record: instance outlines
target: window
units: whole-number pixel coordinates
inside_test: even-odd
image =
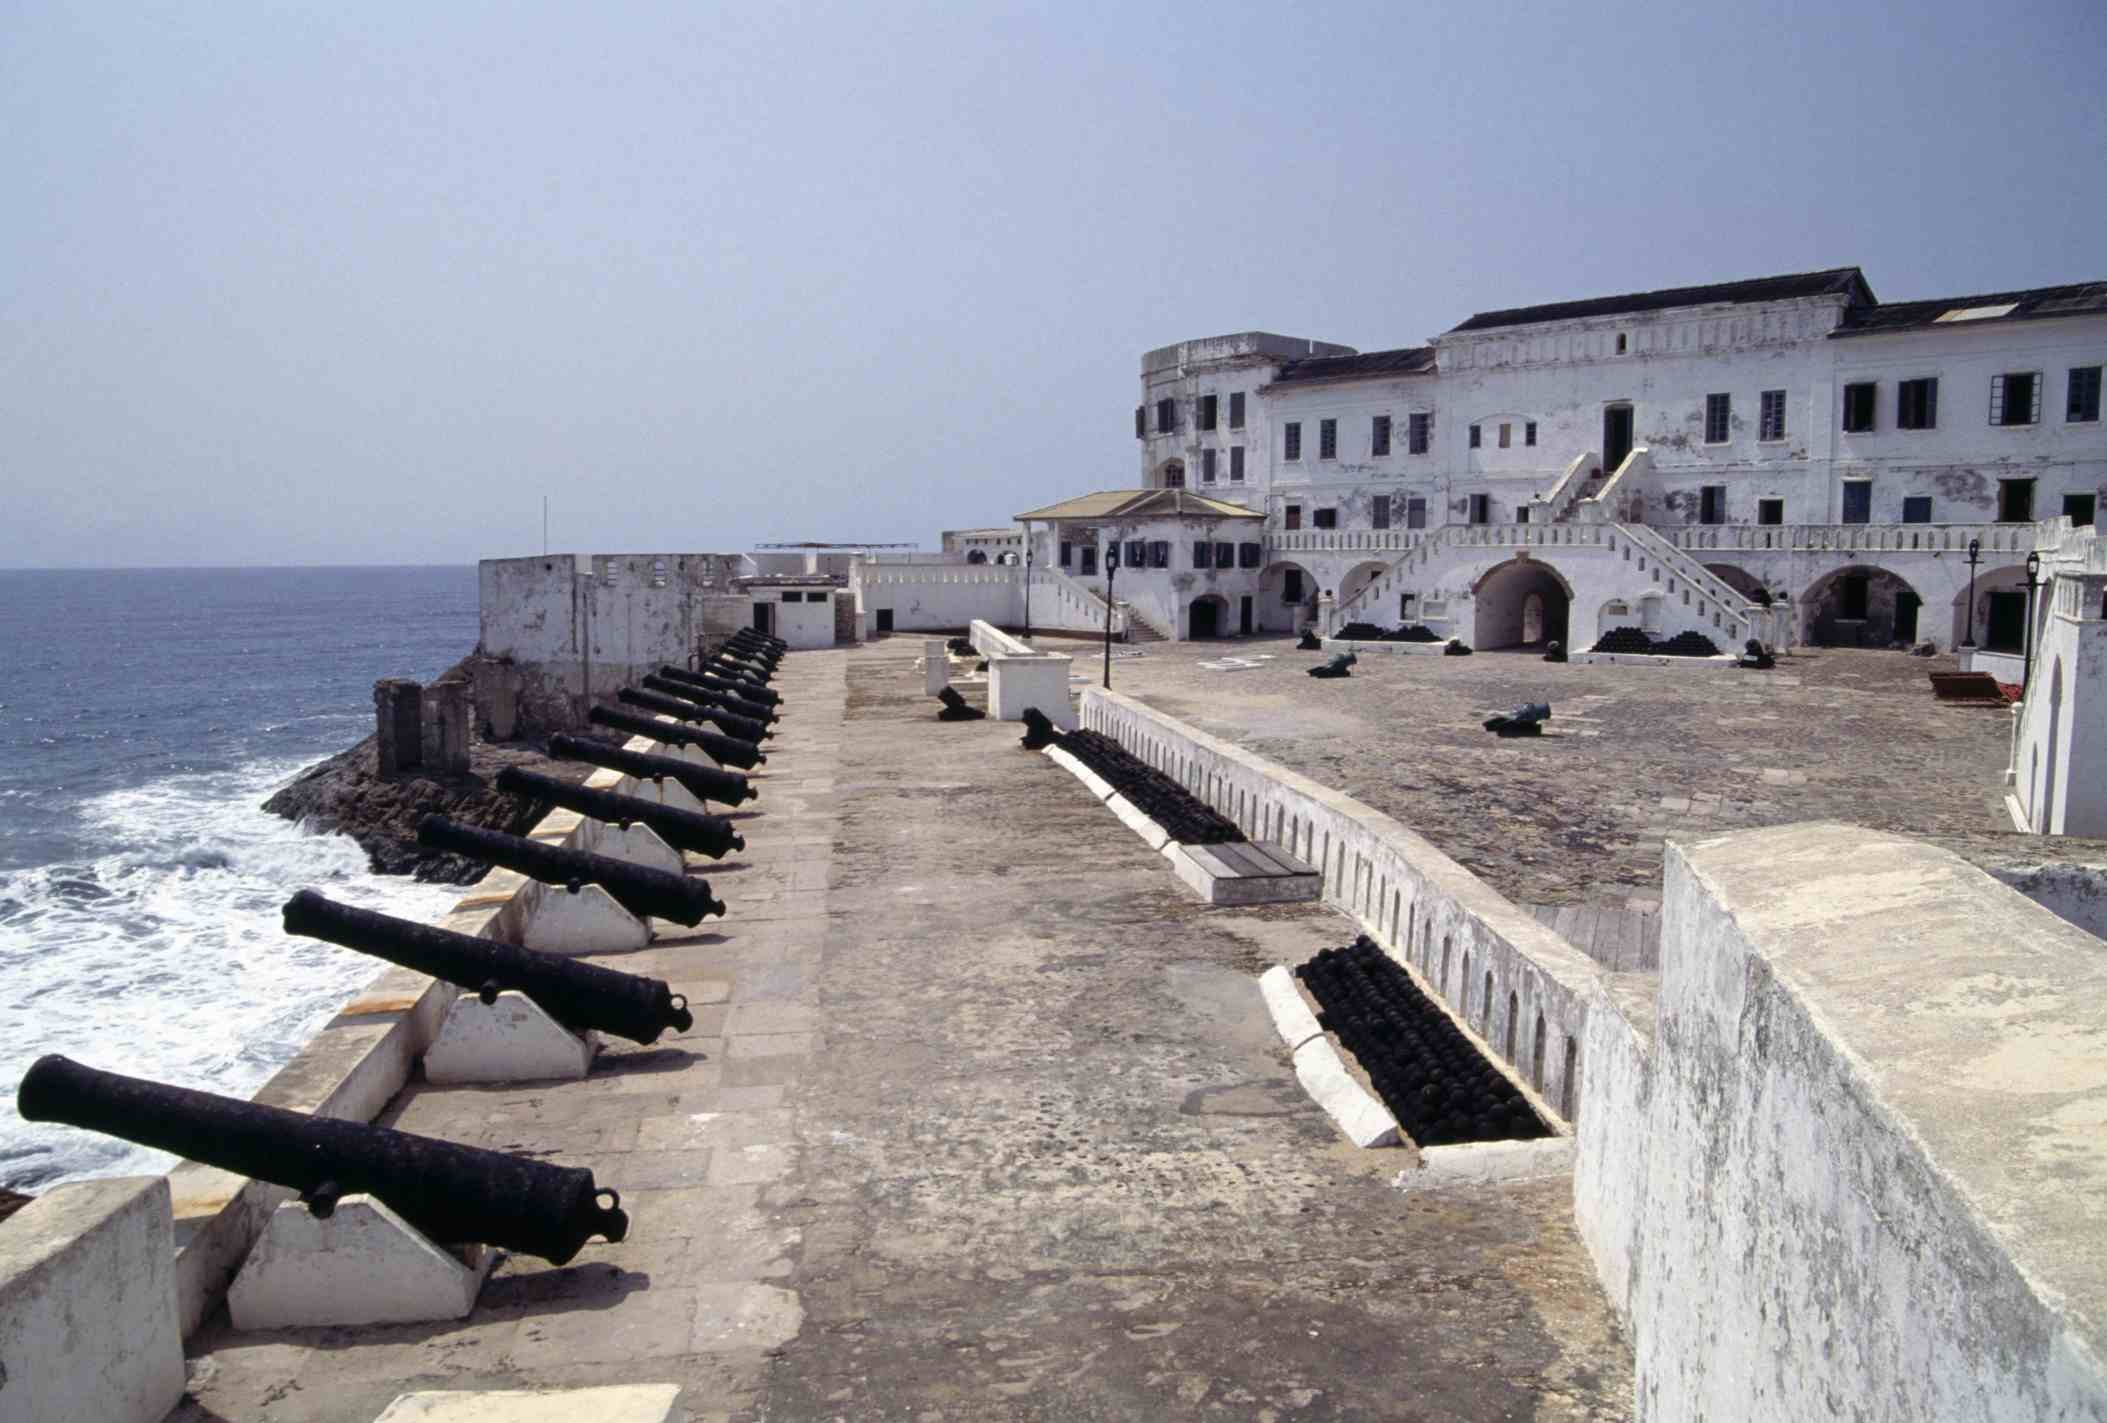
[[[1303,597],[1303,580],[1302,570],[1295,568],[1290,568],[1284,571],[1283,582],[1283,601],[1287,604],[1299,604]]]
[[[1175,400],[1164,399],[1157,401],[1157,433],[1171,432],[1175,426]]]
[[[1201,474],[1202,482],[1210,484],[1216,482],[1216,461],[1217,451],[1211,447],[1201,452],[1202,469]]]
[[[1898,383],[1897,428],[1912,430],[1936,429],[1938,378],[1919,378]]]
[[[1164,488],[1181,489],[1185,487],[1185,477],[1183,464],[1174,462],[1166,466],[1164,474]]]
[[[1388,529],[1390,525],[1390,497],[1386,495],[1375,495],[1371,501],[1371,525],[1375,530]]]
[[[1212,558],[1213,544],[1209,541],[1196,541],[1193,546],[1193,567],[1197,570],[1206,570],[1212,568]]]
[[[1135,438],[1146,438],[1146,406],[1137,406],[1134,413]]]
[[[1516,524],[1527,524],[1530,520],[1530,511],[1527,505],[1518,505],[1516,511]]]
[[[1058,552],[1058,565],[1064,568],[1071,566],[1073,555],[1073,544],[1068,541],[1060,541]]]
[[[1710,485],[1701,487],[1700,523],[1708,525],[1724,524],[1725,520],[1726,486],[1722,485]]]
[[[2040,414],[2040,381],[2038,373],[2007,373],[1993,377],[1991,386],[1989,423],[1994,426],[2018,426],[2038,423]]]
[[[1411,529],[1422,529],[1426,527],[1427,506],[1425,498],[1413,497],[1406,500],[1406,528]]]
[[[1244,461],[1245,449],[1243,445],[1231,446],[1229,465],[1229,482],[1243,482],[1245,475]]]
[[[1166,569],[1170,566],[1170,556],[1171,544],[1168,540],[1149,541],[1147,548],[1149,568]]]
[[[1301,506],[1297,504],[1289,504],[1284,507],[1284,529],[1289,530],[1296,530],[1301,528]]]
[[[1415,455],[1423,455],[1429,452],[1433,418],[1431,413],[1412,413],[1408,419],[1408,452]]]
[[[1245,424],[1245,394],[1241,392],[1233,392],[1230,397],[1229,428],[1234,429],[1243,429]]]
[[[1711,444],[1727,443],[1730,434],[1731,398],[1728,393],[1713,393],[1706,396],[1705,427],[1704,443]]]
[[[2063,514],[2071,519],[2074,526],[2078,528],[2093,527],[2095,523],[2097,496],[2092,493],[2066,493],[2063,499]]]
[[[1526,447],[1535,447],[1537,443],[1537,422],[1530,421],[1525,423],[1524,432],[1524,443]]]
[[[1932,520],[1933,499],[1929,496],[1906,496],[1903,501],[1903,511],[1902,522],[1906,524],[1929,524]]]
[[[1490,511],[1489,496],[1484,494],[1474,494],[1469,497],[1469,523],[1476,525],[1482,525],[1490,522]]]
[[[1284,452],[1283,457],[1285,461],[1299,461],[1301,457],[1301,424],[1297,422],[1287,422],[1284,427]]]
[[[1134,540],[1126,542],[1122,560],[1122,566],[1132,569],[1142,568],[1148,566],[1148,549],[1145,541]]]
[[[1784,523],[1784,500],[1777,498],[1766,498],[1758,500],[1758,525],[1779,526]]]
[[[1864,524],[1870,521],[1871,480],[1844,480],[1842,484],[1842,499],[1841,522],[1847,524]]]
[[[1314,510],[1312,524],[1315,529],[1335,529],[1337,525],[1337,508],[1319,508]]]
[[[2067,384],[2066,421],[2073,423],[2086,423],[2100,421],[2102,366],[2070,368]]]
[[[1098,552],[1095,543],[1085,543],[1079,550],[1080,555],[1079,574],[1085,577],[1095,576],[1097,572]]]
[[[805,599],[803,592],[786,591],[781,594],[781,602],[786,603],[802,603]],[[985,562],[985,554],[978,554],[979,561]]]
[[[1628,353],[1628,334],[1619,332],[1616,337],[1616,353],[1621,355]]]
[[[1868,604],[1869,578],[1864,575],[1847,575],[1840,581],[1839,619],[1843,620],[1862,621],[1868,617]]]
[[[1502,422],[1499,427],[1498,447],[1504,449],[1511,447],[1512,423]]]
[[[1209,431],[1214,430],[1217,425],[1218,397],[1212,393],[1201,397],[1199,404],[1199,429]]]
[[[1229,570],[1234,566],[1235,550],[1234,544],[1224,541],[1213,544],[1213,559],[1214,567],[1220,570]]]
[[[2010,523],[2031,522],[2034,518],[2034,503],[2035,481],[2030,478],[2000,480],[1999,521]]]
[[[1846,384],[1843,393],[1843,431],[1851,433],[1869,433],[1875,431],[1877,384],[1872,382]]]
[[[1468,442],[1470,448],[1476,449],[1481,447],[1482,439],[1481,427],[1477,424],[1469,425]]]
[[[1328,418],[1320,421],[1320,460],[1334,460],[1337,456],[1337,420]]]
[[[1416,600],[1416,595],[1411,593],[1399,593],[1399,616],[1401,620],[1411,620],[1414,612],[1413,606]]]
[[[1392,417],[1385,415],[1372,416],[1371,441],[1371,457],[1388,457],[1391,451]]]
[[[1761,392],[1759,415],[1759,441],[1777,441],[1785,439],[1786,392],[1781,389]]]
[[[1253,570],[1261,568],[1263,556],[1263,544],[1256,542],[1246,542],[1238,544],[1238,565],[1240,569]]]

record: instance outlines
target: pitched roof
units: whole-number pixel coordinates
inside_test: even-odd
[[[1766,302],[1829,295],[1843,295],[1870,306],[1875,299],[1859,268],[1851,266],[1806,273],[1785,275],[1476,313],[1451,331],[1466,332],[1548,322],[1714,304]]]
[[[1435,368],[1435,351],[1430,345],[1350,355],[1305,358],[1285,362],[1273,380],[1275,385],[1387,375],[1400,375],[1430,372]]]
[[[1014,516],[1019,520],[1102,519],[1152,517],[1182,517],[1264,519],[1263,514],[1179,489],[1098,491]]]
[[[2024,320],[2107,312],[2107,280],[2058,286],[1930,300],[1879,304],[1850,310],[1843,324],[1830,335],[1840,337],[1988,321]]]

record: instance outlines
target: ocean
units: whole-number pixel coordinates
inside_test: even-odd
[[[478,634],[475,568],[388,568],[0,571],[0,1185],[34,1191],[71,1178],[165,1170],[168,1157],[71,1128],[23,1122],[14,1110],[15,1085],[35,1057],[55,1050],[90,1065],[246,1098],[384,964],[357,954],[282,933],[278,908],[304,885],[366,907],[423,918],[443,910],[462,890],[369,874],[365,854],[347,837],[313,834],[260,810],[262,800],[301,769],[346,748],[373,729],[372,683],[385,675],[432,679],[473,649]]]

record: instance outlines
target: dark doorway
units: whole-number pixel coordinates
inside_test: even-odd
[[[1603,440],[1604,472],[1613,476],[1633,448],[1633,408],[1629,405],[1611,405],[1604,409]]]
[[[2032,478],[2000,480],[2000,522],[2031,522],[2034,517],[2033,511],[2035,482]]]
[[[2023,592],[2003,591],[1989,593],[1987,624],[1984,645],[1988,650],[2003,652],[2022,652],[2024,643],[2026,598]]]
[[[1901,592],[1896,595],[1894,631],[1895,641],[1914,645],[1918,637],[1918,622],[1921,598],[1913,592]]]
[[[752,628],[766,635],[773,636],[775,627],[775,604],[756,601],[753,608]]]
[[[1219,612],[1221,606],[1217,600],[1209,598],[1194,603],[1190,609],[1190,634],[1193,639],[1211,639],[1219,636]]]
[[[1254,598],[1250,595],[1243,595],[1240,600],[1239,631],[1241,636],[1250,636],[1254,631]]]
[[[2097,495],[2088,493],[2084,494],[2066,494],[2063,499],[2063,513],[2071,519],[2076,528],[2092,527],[2095,522]]]
[[[894,631],[894,609],[875,609],[875,632],[888,634]]]

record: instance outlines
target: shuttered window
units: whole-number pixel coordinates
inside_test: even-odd
[[[1337,419],[1325,419],[1320,422],[1320,459],[1332,460],[1337,458]]]
[[[1706,396],[1705,442],[1709,444],[1725,443],[1729,440],[1731,419],[1731,395],[1726,393],[1717,393]]]
[[[1781,389],[1761,392],[1759,419],[1759,439],[1765,441],[1777,441],[1785,438],[1785,412],[1786,392]]]
[[[1391,454],[1392,417],[1384,415],[1372,417],[1371,440],[1371,457],[1386,457]]]
[[[1390,525],[1390,495],[1375,495],[1371,501],[1371,522],[1374,529],[1388,529]]]
[[[1210,484],[1216,482],[1216,461],[1217,451],[1211,448],[1202,450],[1202,482]]]
[[[1229,425],[1231,429],[1243,429],[1245,424],[1245,396],[1243,392],[1233,392],[1230,397]]]
[[[1193,567],[1197,570],[1204,570],[1212,567],[1211,557],[1213,545],[1207,541],[1196,541],[1193,546]]]
[[[1235,549],[1233,542],[1215,542],[1213,549],[1213,560],[1215,568],[1219,570],[1228,570],[1234,567]]]
[[[1846,384],[1843,394],[1843,430],[1849,433],[1869,433],[1875,430],[1877,385],[1872,382]]]
[[[1284,461],[1299,461],[1301,457],[1301,426],[1299,422],[1290,422],[1284,425]]]
[[[1989,423],[1995,426],[2014,426],[2037,424],[2040,417],[2040,390],[2042,383],[2038,372],[2004,373],[1994,377],[1991,384]]]
[[[1938,383],[1937,378],[1921,378],[1900,382],[1897,388],[1897,427],[1906,430],[1924,430],[1936,428]]]
[[[1199,429],[1209,431],[1213,430],[1217,427],[1218,397],[1212,393],[1201,397],[1199,404]]]
[[[1253,542],[1245,542],[1238,545],[1238,565],[1241,569],[1254,570],[1262,567],[1263,547],[1261,543]]]
[[[1242,482],[1245,477],[1245,446],[1237,445],[1230,448],[1229,477],[1230,482]]]
[[[1157,401],[1157,433],[1167,433],[1175,428],[1175,400],[1165,399]]]
[[[2066,421],[2074,423],[2098,422],[2100,418],[2102,378],[2102,366],[2070,368],[2068,375],[2066,411]]]
[[[1170,565],[1170,542],[1166,540],[1152,541],[1148,544],[1148,567],[1166,570]]]
[[[1433,417],[1431,413],[1415,413],[1409,416],[1408,425],[1408,453],[1421,456],[1429,452]]]

